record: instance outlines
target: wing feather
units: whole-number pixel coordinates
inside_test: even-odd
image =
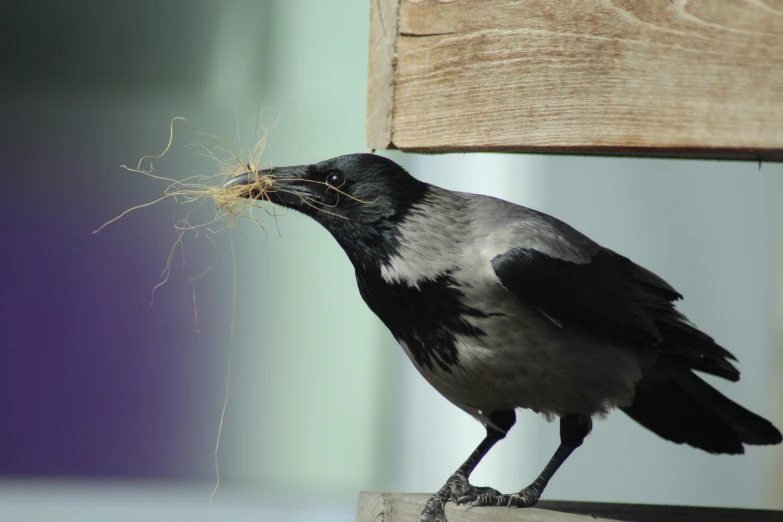
[[[534,244],[523,240],[492,259],[491,264],[502,285],[523,301],[535,307],[561,327],[585,332],[608,341],[647,348],[684,358],[692,368],[735,380],[739,379],[739,373],[727,359],[735,359],[728,351],[716,344],[712,338],[695,328],[673,305],[682,296],[658,276],[611,250],[601,247],[573,229],[547,216],[546,226],[534,225],[536,240]],[[580,253],[565,259],[553,254],[560,251]],[[557,231],[542,238],[542,231]],[[536,248],[542,244],[548,244],[547,248]]]

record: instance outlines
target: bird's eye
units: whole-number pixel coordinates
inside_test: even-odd
[[[327,184],[333,187],[338,188],[344,185],[345,181],[344,176],[340,172],[336,173],[332,173],[328,175],[326,180]]]

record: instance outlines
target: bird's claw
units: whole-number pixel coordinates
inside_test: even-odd
[[[438,492],[429,499],[418,522],[446,522],[444,507],[446,502],[450,500],[457,505],[469,504],[474,507],[491,506],[505,506],[510,508],[531,507],[537,504],[540,498],[541,490],[535,483],[521,491],[510,495],[501,493],[490,487],[476,487],[470,484],[467,478],[459,473],[455,473]]]
[[[483,506],[504,505],[502,504],[496,503],[496,499],[499,499],[505,496],[496,490],[490,487],[476,487],[468,484],[468,488],[459,495],[453,494],[451,499],[456,505],[470,504],[476,506]]]
[[[491,488],[473,488],[474,491],[453,501],[457,504],[464,504],[468,503],[475,507],[488,506],[504,506],[512,508],[529,507],[536,505],[540,497],[540,491],[534,486],[529,486],[520,492],[510,495],[506,494],[502,494]]]
[[[541,494],[540,489],[532,485],[519,492],[511,495],[506,495],[507,499],[505,505],[509,507],[531,507],[537,504]]]
[[[464,497],[473,495],[477,490],[486,488],[475,488],[469,483],[467,478],[464,474],[457,472],[452,475],[438,492],[429,499],[423,511],[419,522],[446,522],[444,507],[446,502],[450,500],[456,504],[460,504],[459,499]]]
[[[420,517],[419,522],[447,522],[445,515],[444,507],[446,500],[437,494],[429,499]]]

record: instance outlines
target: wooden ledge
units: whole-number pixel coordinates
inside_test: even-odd
[[[511,509],[500,507],[472,508],[460,507],[448,502],[445,510],[448,522],[606,522],[610,521],[641,522],[783,522],[783,511],[693,507],[679,506],[551,501],[542,500],[535,508]],[[430,494],[408,494],[361,492],[359,499],[356,522],[417,522]]]
[[[648,2],[624,0],[372,0],[367,123],[367,137],[370,148],[428,152],[497,151],[744,159],[783,161],[783,4],[776,0],[727,1],[723,0]]]

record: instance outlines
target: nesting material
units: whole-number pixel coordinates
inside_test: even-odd
[[[253,215],[253,208],[258,208],[275,217],[274,207],[263,205],[272,189],[274,176],[263,174],[260,164],[269,131],[263,126],[261,138],[254,137],[251,146],[244,148],[237,132],[237,143],[233,144],[217,136],[196,132],[197,140],[185,146],[195,149],[197,155],[207,158],[214,169],[214,174],[189,176],[181,179],[159,175],[155,170],[154,163],[170,152],[174,139],[175,124],[179,122],[186,123],[185,118],[177,117],[170,122],[170,135],[167,145],[160,154],[141,157],[135,167],[120,165],[125,170],[166,184],[160,197],[152,201],[131,207],[98,228],[95,233],[134,211],[160,203],[166,200],[172,200],[183,210],[175,220],[176,239],[169,252],[165,266],[161,274],[161,280],[152,290],[151,305],[154,301],[156,290],[166,284],[170,276],[177,249],[181,252],[183,269],[192,289],[194,316],[194,325],[198,331],[198,309],[196,305],[196,281],[204,276],[212,267],[214,263],[197,275],[191,274],[185,262],[184,238],[186,233],[191,233],[194,238],[203,235],[215,246],[212,235],[230,227],[242,217],[249,217],[254,223],[263,226]],[[248,184],[223,186],[227,180],[246,173],[250,181]],[[204,208],[204,203],[212,203],[211,213],[194,212]],[[233,241],[231,245],[233,256]]]
[[[152,201],[132,207],[105,223],[94,232],[99,231],[133,211],[171,199],[187,208],[185,217],[175,222],[175,229],[183,231],[205,229],[215,232],[214,225],[224,220],[223,228],[230,226],[249,211],[248,215],[255,223],[260,224],[252,215],[252,209],[267,199],[265,195],[272,190],[274,177],[270,175],[261,175],[262,168],[260,163],[265,147],[269,129],[263,128],[263,135],[258,139],[254,138],[252,146],[245,147],[240,143],[232,148],[230,143],[217,136],[197,132],[198,140],[185,146],[196,149],[196,154],[208,158],[216,172],[210,175],[195,175],[179,179],[159,175],[155,170],[154,162],[161,159],[171,150],[174,139],[174,131],[176,122],[186,122],[185,118],[177,117],[171,121],[169,142],[160,154],[143,156],[135,167],[120,165],[125,170],[167,183],[162,196]],[[204,223],[190,223],[191,211],[210,199],[214,203],[215,215]],[[248,174],[251,183],[223,188],[225,182],[241,174]]]
[[[277,217],[277,211],[269,196],[273,192],[286,193],[300,198],[302,203],[322,212],[346,219],[343,215],[334,212],[333,207],[290,188],[285,188],[285,183],[293,180],[278,177],[273,174],[265,174],[260,162],[266,145],[269,129],[257,124],[263,131],[260,138],[253,137],[252,146],[244,147],[237,132],[237,143],[230,143],[217,136],[196,132],[197,140],[185,147],[195,148],[196,154],[208,158],[215,173],[210,175],[196,175],[178,179],[157,174],[153,164],[170,152],[174,139],[175,124],[179,122],[186,123],[185,118],[177,117],[170,122],[170,135],[167,145],[160,154],[143,156],[135,167],[120,165],[127,171],[166,183],[163,193],[158,199],[129,208],[94,231],[96,233],[133,211],[154,205],[166,200],[174,200],[185,211],[174,222],[177,238],[171,249],[159,283],[153,288],[152,295],[153,303],[156,290],[167,282],[170,275],[175,252],[179,246],[183,259],[183,267],[193,289],[195,323],[199,317],[195,302],[195,289],[194,282],[204,276],[211,266],[198,276],[192,276],[186,272],[183,241],[186,233],[192,232],[195,238],[202,233],[212,242],[212,235],[232,226],[242,217],[246,217],[263,228],[263,224],[253,215],[253,209],[259,209],[273,218]],[[207,217],[193,212],[208,202],[212,202],[212,214]],[[247,175],[248,183],[223,186],[231,179],[240,175]],[[360,200],[334,187],[328,187],[342,196],[368,205],[375,202]],[[308,182],[326,185],[326,182],[312,181]]]
[[[175,220],[174,227],[178,235],[169,253],[160,281],[152,290],[152,299],[154,303],[155,291],[168,282],[177,249],[182,253],[182,266],[192,290],[194,325],[198,332],[198,312],[195,282],[202,277],[211,269],[212,265],[198,275],[190,275],[185,263],[184,235],[192,231],[196,237],[202,232],[212,242],[211,235],[231,226],[245,215],[258,225],[263,226],[253,215],[253,209],[258,208],[276,218],[275,208],[268,195],[276,191],[299,197],[303,203],[321,211],[346,219],[332,211],[332,207],[293,189],[285,188],[285,183],[293,180],[280,178],[272,174],[265,174],[260,162],[266,145],[268,130],[262,126],[263,132],[260,138],[254,138],[250,147],[243,147],[238,135],[236,145],[216,136],[196,132],[197,140],[185,147],[195,148],[197,154],[208,159],[215,172],[210,175],[196,175],[178,179],[157,174],[153,163],[168,155],[174,141],[175,124],[179,122],[186,123],[185,118],[177,117],[170,122],[170,135],[167,145],[160,154],[142,157],[134,168],[121,164],[122,169],[166,184],[162,195],[157,199],[129,208],[94,231],[96,233],[133,211],[154,205],[166,200],[171,200],[185,208],[184,216]],[[229,391],[231,356],[229,351],[226,384],[226,395],[221,416],[215,450],[216,483],[210,501],[220,485],[218,451]],[[210,218],[194,222],[193,211],[210,201],[214,208],[214,214]],[[248,183],[224,186],[230,179],[242,175],[247,175]],[[328,187],[343,197],[371,205],[374,201],[362,201],[334,187]],[[236,260],[232,239],[231,252],[234,263],[234,291],[236,294]],[[235,300],[232,309],[232,337],[236,304]],[[326,185],[324,182],[309,181]]]
[[[268,194],[275,192],[291,194],[301,199],[302,203],[315,209],[342,219],[346,217],[333,211],[333,207],[290,188],[284,188],[285,183],[293,180],[280,178],[272,174],[262,174],[261,158],[265,149],[269,129],[257,124],[263,131],[260,138],[253,137],[252,146],[244,147],[237,132],[237,143],[230,143],[218,136],[197,132],[198,140],[185,146],[196,149],[196,154],[209,159],[216,172],[210,175],[196,175],[178,179],[159,175],[155,171],[154,162],[163,158],[170,150],[173,144],[175,123],[180,122],[186,123],[185,118],[177,117],[171,120],[169,141],[161,154],[143,156],[135,167],[120,165],[125,170],[167,183],[162,196],[152,201],[129,208],[94,231],[96,233],[133,211],[171,199],[187,208],[186,215],[175,223],[175,228],[181,232],[206,230],[213,233],[231,226],[242,217],[247,217],[259,226],[264,227],[253,215],[253,209],[258,208],[270,216],[278,216]],[[191,212],[207,201],[213,201],[216,212],[212,218],[200,223],[191,223]],[[328,187],[343,197],[365,204],[371,204],[375,202],[361,200],[334,187]],[[248,183],[225,186],[226,182],[237,176],[247,174]],[[305,182],[328,185],[320,181],[296,179],[298,183]],[[221,226],[215,224],[222,222]]]
[[[184,207],[183,217],[176,219],[174,225],[177,237],[170,251],[159,282],[152,290],[152,304],[157,289],[166,284],[170,276],[176,251],[180,250],[182,257],[182,266],[192,290],[194,328],[198,331],[199,314],[197,304],[195,282],[204,276],[214,266],[214,262],[202,272],[195,276],[189,273],[185,260],[184,235],[191,231],[197,237],[201,232],[215,245],[210,236],[232,225],[246,214],[255,223],[264,226],[252,216],[252,208],[259,208],[274,216],[274,212],[262,206],[273,189],[275,176],[261,173],[263,169],[260,164],[269,130],[262,126],[263,132],[260,138],[254,138],[250,147],[244,147],[237,132],[237,144],[232,144],[217,136],[196,132],[197,140],[185,147],[195,148],[197,154],[208,159],[215,172],[210,175],[196,175],[178,179],[157,174],[153,163],[161,159],[171,150],[174,139],[175,124],[179,122],[186,123],[185,118],[177,117],[170,122],[170,135],[167,145],[160,154],[142,157],[134,168],[121,164],[122,169],[165,183],[163,194],[155,200],[129,208],[94,231],[96,233],[133,211],[154,205],[169,199]],[[210,497],[210,503],[220,484],[218,453],[224,417],[228,401],[231,361],[231,351],[229,351],[226,381],[226,393],[214,452],[216,479],[215,487]],[[193,222],[194,210],[211,201],[215,211],[210,218]],[[224,186],[230,179],[247,173],[248,183]],[[231,251],[234,262],[234,292],[236,292],[236,259],[232,240]],[[232,339],[236,300],[232,308]]]

